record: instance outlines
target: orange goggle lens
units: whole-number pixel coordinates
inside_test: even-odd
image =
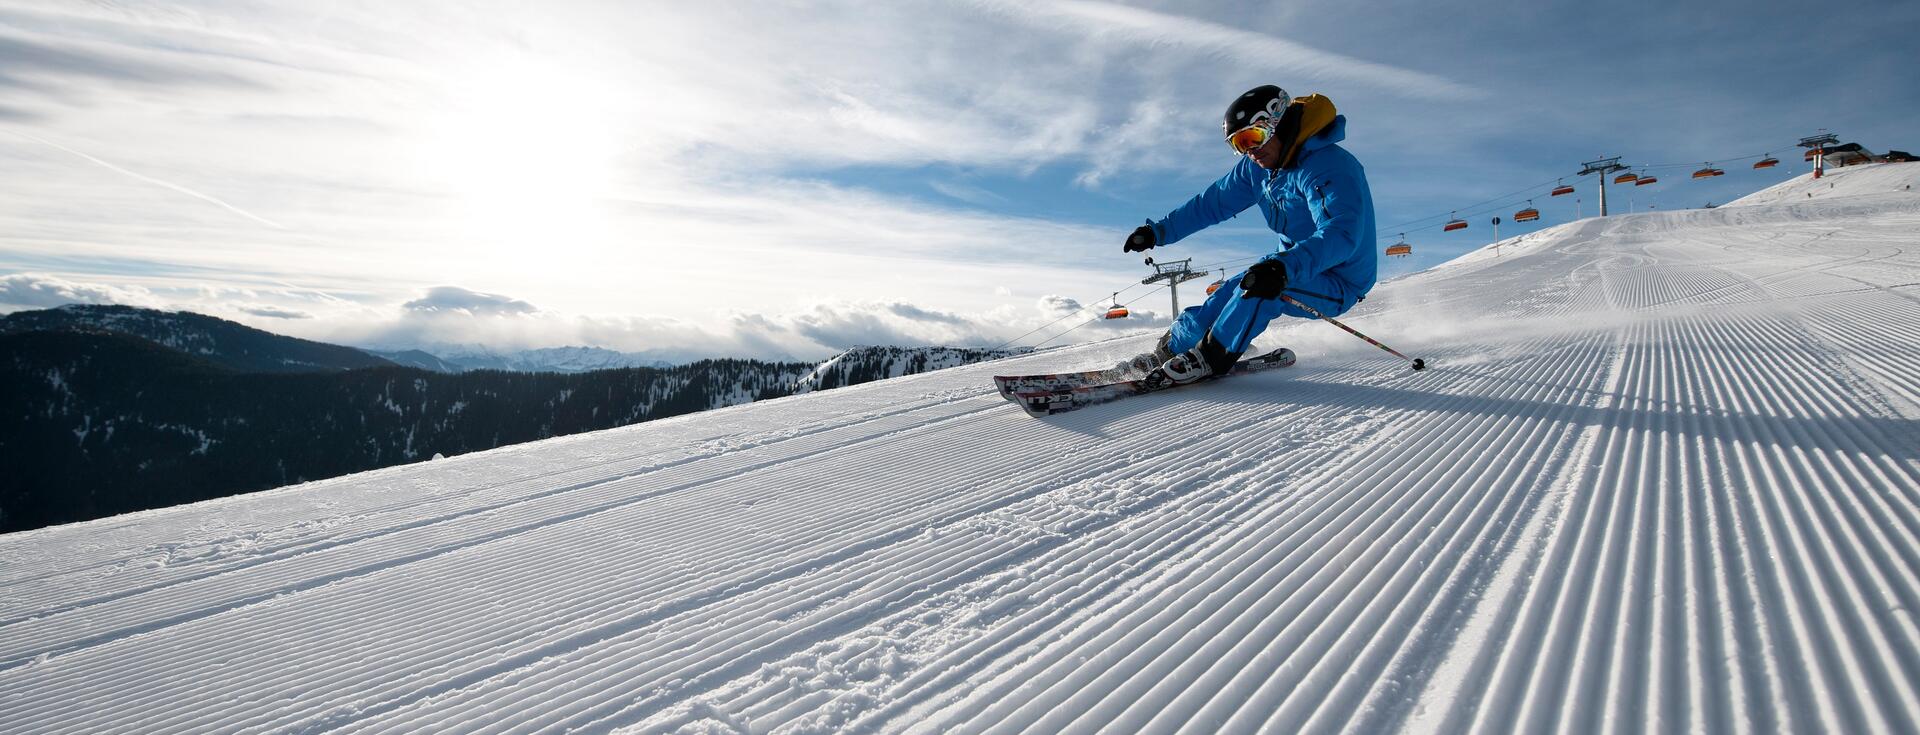
[[[1255,125],[1240,129],[1229,135],[1227,139],[1228,144],[1239,154],[1246,155],[1265,144],[1272,135],[1264,126]]]

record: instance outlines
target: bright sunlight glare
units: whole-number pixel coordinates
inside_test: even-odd
[[[432,184],[453,195],[450,215],[461,224],[462,248],[480,267],[524,270],[528,265],[558,257],[590,257],[611,246],[612,232],[605,203],[615,186],[619,145],[609,125],[611,93],[584,76],[540,59],[521,55],[486,63],[459,65],[463,73],[447,86],[447,105],[426,125],[422,172]]]

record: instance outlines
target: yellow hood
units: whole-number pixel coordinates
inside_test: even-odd
[[[1301,106],[1297,129],[1291,140],[1286,141],[1289,150],[1282,160],[1281,168],[1290,168],[1295,165],[1306,141],[1321,132],[1334,122],[1339,113],[1329,98],[1317,93],[1294,98],[1293,104]]]

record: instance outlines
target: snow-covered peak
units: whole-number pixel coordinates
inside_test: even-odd
[[[949,368],[1031,352],[1030,348],[995,349],[939,347],[856,346],[829,358],[796,383],[794,393],[805,393]]]
[[[1801,203],[1822,199],[1884,195],[1920,197],[1920,163],[1907,162],[1903,163],[1873,163],[1826,169],[1821,178],[1815,180],[1809,172],[1722,205],[1730,207]]]
[[[515,350],[475,344],[431,344],[416,348],[382,350],[375,352],[410,365],[447,372],[461,372],[469,370],[500,370],[518,372],[550,372],[573,373],[610,369],[642,367],[669,367],[677,363],[653,352],[623,352],[594,346],[569,346]]]

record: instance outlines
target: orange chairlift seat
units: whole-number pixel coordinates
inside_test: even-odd
[[[1443,232],[1448,232],[1465,229],[1469,226],[1467,221],[1458,218],[1450,213],[1451,219],[1443,226]]]
[[[1108,319],[1116,319],[1127,318],[1129,315],[1129,310],[1117,301],[1117,292],[1114,293],[1111,307],[1105,313],[1103,318]]]
[[[1635,182],[1639,177],[1633,172],[1626,172],[1618,175],[1613,179],[1613,183],[1620,184]]]
[[[1404,233],[1401,233],[1399,242],[1390,246],[1384,251],[1387,256],[1402,257],[1411,255],[1412,251],[1411,245],[1404,241]]]
[[[1652,184],[1658,182],[1658,178],[1654,176],[1647,176],[1643,175],[1634,182],[1636,187]]]
[[[1807,150],[1803,158],[1804,161],[1812,161],[1817,156],[1825,151],[1821,148],[1812,148]]]
[[[1711,162],[1708,162],[1704,168],[1696,171],[1692,174],[1692,178],[1699,179],[1721,176],[1725,174],[1724,170],[1712,167]]]
[[[1212,295],[1224,285],[1224,274],[1221,278],[1217,279],[1206,287],[1205,292],[1208,295]]]
[[[1540,218],[1540,214],[1538,210],[1532,206],[1531,200],[1528,200],[1527,207],[1517,212],[1513,215],[1514,222],[1526,222],[1538,220]]]
[[[1575,193],[1574,187],[1560,182],[1551,192],[1550,196],[1558,196]]]
[[[1772,157],[1769,152],[1766,157],[1761,160],[1754,163],[1752,169],[1761,169],[1774,167],[1779,164],[1779,159]]]

